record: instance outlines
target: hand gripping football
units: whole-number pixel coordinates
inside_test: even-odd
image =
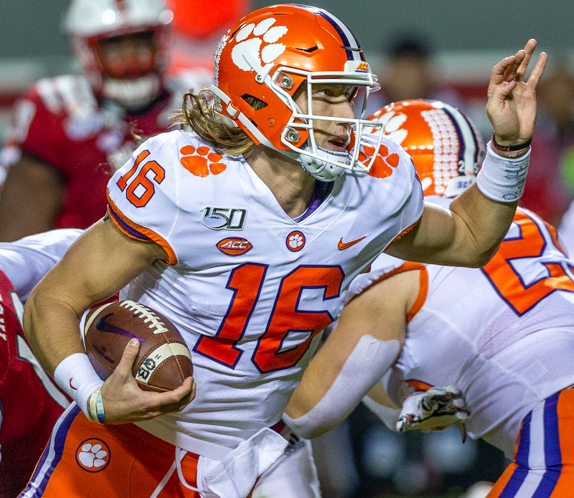
[[[132,372],[141,389],[159,392],[172,390],[180,386],[186,378],[192,375],[193,368],[189,349],[176,327],[165,317],[146,306],[130,300],[104,304],[91,310],[86,317],[84,329],[84,342],[86,351],[93,366],[102,379],[107,379],[120,361],[124,350],[130,339],[135,338],[140,341],[140,349],[134,362]]]

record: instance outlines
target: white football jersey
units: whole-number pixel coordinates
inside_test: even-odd
[[[467,423],[468,432],[474,438],[481,438],[501,449],[511,458],[521,422],[528,412],[548,396],[574,383],[573,359],[574,353],[574,262],[567,259],[558,242],[555,229],[531,212],[520,208],[496,256],[482,269],[461,268],[413,264],[423,268],[423,281],[420,294],[423,304],[408,324],[404,346],[391,375],[385,383],[391,398],[397,399],[402,380],[419,387],[455,385],[463,392],[471,413]],[[347,300],[359,293],[378,278],[406,263],[383,254],[373,265],[370,273],[358,277],[352,285]]]
[[[157,262],[133,281],[120,295],[140,302],[163,313],[179,328],[192,352],[197,396],[182,413],[166,415],[138,425],[167,441],[201,455],[217,458],[259,430],[279,422],[286,403],[314,352],[322,329],[340,314],[348,285],[393,239],[418,221],[424,208],[421,189],[409,156],[395,143],[385,141],[377,168],[368,175],[347,172],[333,184],[333,189],[320,206],[296,222],[285,213],[270,190],[241,156],[221,156],[189,132],[175,131],[151,138],[136,150],[131,160],[109,182],[109,214],[118,227],[133,238],[150,238],[164,247],[170,258],[165,262]]]
[[[6,243],[0,243],[0,268],[11,281],[21,300],[25,302],[34,287],[55,264],[59,261],[70,246],[84,231],[79,229],[58,229],[25,237],[17,241]]]

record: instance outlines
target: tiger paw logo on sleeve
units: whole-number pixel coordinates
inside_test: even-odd
[[[394,170],[399,164],[400,159],[398,154],[394,153],[389,153],[389,148],[382,144],[377,151],[377,156],[369,172],[369,175],[381,179],[386,178],[392,175]],[[366,161],[371,159],[375,153],[375,148],[368,145],[363,145],[359,154],[359,161]]]
[[[182,156],[180,161],[183,167],[195,176],[202,177],[208,177],[210,174],[217,175],[226,170],[227,166],[221,162],[224,157],[220,154],[214,152],[207,146],[196,147],[189,145],[179,149]]]

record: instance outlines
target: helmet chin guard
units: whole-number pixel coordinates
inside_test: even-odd
[[[308,174],[317,179],[326,182],[332,182],[341,176],[345,170],[343,164],[349,165],[350,160],[350,156],[348,152],[342,152],[332,151],[318,146],[313,154],[307,145],[302,151],[309,153],[301,153],[298,159],[304,169]]]
[[[136,109],[140,109],[149,103],[151,99],[161,91],[161,82],[159,76],[155,74],[151,74],[135,79],[122,79],[104,78],[102,85],[102,95],[106,98],[119,103],[128,110]]]

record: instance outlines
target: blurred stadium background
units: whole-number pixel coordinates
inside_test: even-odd
[[[543,136],[554,155],[530,175],[530,183],[548,182],[547,190],[532,192],[533,200],[556,189],[556,205],[543,207],[549,211],[540,213],[556,223],[572,197],[569,187],[559,182],[563,160],[574,140],[574,84],[572,78],[574,63],[574,40],[571,26],[573,9],[571,0],[519,0],[462,2],[458,0],[384,2],[380,1],[316,0],[313,5],[325,8],[344,21],[359,39],[375,71],[385,81],[393,49],[399,41],[423,46],[428,53],[430,73],[425,76],[434,81],[435,95],[453,99],[453,103],[464,109],[479,126],[486,138],[490,130],[484,112],[486,86],[491,68],[498,60],[522,47],[529,38],[537,38],[540,49],[549,53],[550,61],[541,91],[541,112],[539,120],[544,127]],[[316,441],[315,450],[325,498],[412,496],[457,497],[477,498],[486,494],[475,488],[475,495],[466,491],[476,482],[497,480],[506,463],[501,453],[479,442],[468,441],[462,446],[457,429],[424,436],[413,433],[399,436],[387,430],[363,407],[359,407],[346,423],[338,429]],[[78,71],[60,27],[60,19],[68,0],[2,0],[0,8],[0,140],[4,136],[11,106],[21,92],[41,77]],[[247,11],[276,3],[262,0],[173,0],[179,31],[174,40],[174,63],[178,65],[211,67],[211,54],[226,26]],[[415,94],[403,98],[421,97]]]

